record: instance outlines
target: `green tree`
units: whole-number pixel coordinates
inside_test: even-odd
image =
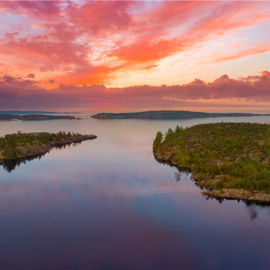
[[[155,151],[160,146],[162,141],[162,137],[163,137],[161,132],[160,131],[158,132],[157,133],[153,143],[153,150]]]

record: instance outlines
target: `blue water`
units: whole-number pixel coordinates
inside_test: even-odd
[[[35,122],[8,121],[0,123],[0,135],[15,132],[45,131],[54,132],[62,130],[96,134],[98,139],[62,149],[55,149],[40,158],[23,163],[10,172],[0,166],[0,269],[39,270],[47,269],[80,270],[98,269],[111,270],[128,270],[231,269],[270,269],[269,245],[270,241],[270,208],[257,205],[246,206],[245,202],[208,200],[201,194],[201,190],[191,181],[189,174],[180,174],[180,181],[176,169],[156,162],[152,154],[152,142],[157,130],[165,131],[178,125],[189,126],[204,122],[229,121],[246,121],[270,123],[270,117],[254,117],[248,118],[199,119],[183,121],[111,120],[86,119],[82,120],[62,120]]]

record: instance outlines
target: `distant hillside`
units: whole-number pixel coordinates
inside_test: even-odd
[[[187,119],[199,118],[220,117],[236,117],[253,116],[270,115],[268,114],[263,114],[241,113],[211,113],[201,112],[183,111],[164,110],[160,111],[145,111],[141,112],[119,113],[99,113],[92,116],[93,118],[100,119],[147,119],[160,120],[164,119],[164,120]]]
[[[69,119],[79,119],[73,116],[51,115],[39,114],[28,114],[24,115],[8,114],[4,114],[0,113],[0,121],[9,120],[14,120],[31,121],[35,121],[50,120]]]

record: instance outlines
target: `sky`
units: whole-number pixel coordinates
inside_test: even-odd
[[[217,112],[270,112],[270,1],[153,1],[110,1],[0,1],[0,109],[72,110],[111,111],[117,112],[126,111],[138,111],[152,109],[172,109]]]

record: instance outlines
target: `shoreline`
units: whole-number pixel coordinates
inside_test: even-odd
[[[12,161],[16,161],[25,160],[37,157],[44,155],[54,148],[57,147],[61,148],[62,147],[73,144],[80,143],[83,141],[96,139],[98,137],[95,135],[81,135],[80,137],[76,136],[68,138],[62,141],[53,141],[47,144],[43,144],[38,147],[40,148],[35,148],[31,149],[31,152],[15,158],[0,158],[0,165],[4,165],[7,162]],[[40,133],[36,133],[37,135]]]
[[[168,155],[165,157],[156,152],[153,152],[155,159],[160,163],[168,165],[172,167],[176,167],[180,171],[188,171],[192,173],[191,177],[195,184],[202,189],[206,189],[200,193],[208,198],[212,198],[218,200],[218,201],[226,199],[227,200],[241,200],[247,203],[252,203],[266,205],[270,205],[270,194],[262,191],[250,191],[243,189],[228,188],[218,189],[214,189],[205,184],[205,181],[198,180],[192,171],[191,168],[177,164],[173,159],[172,161],[173,155]]]

